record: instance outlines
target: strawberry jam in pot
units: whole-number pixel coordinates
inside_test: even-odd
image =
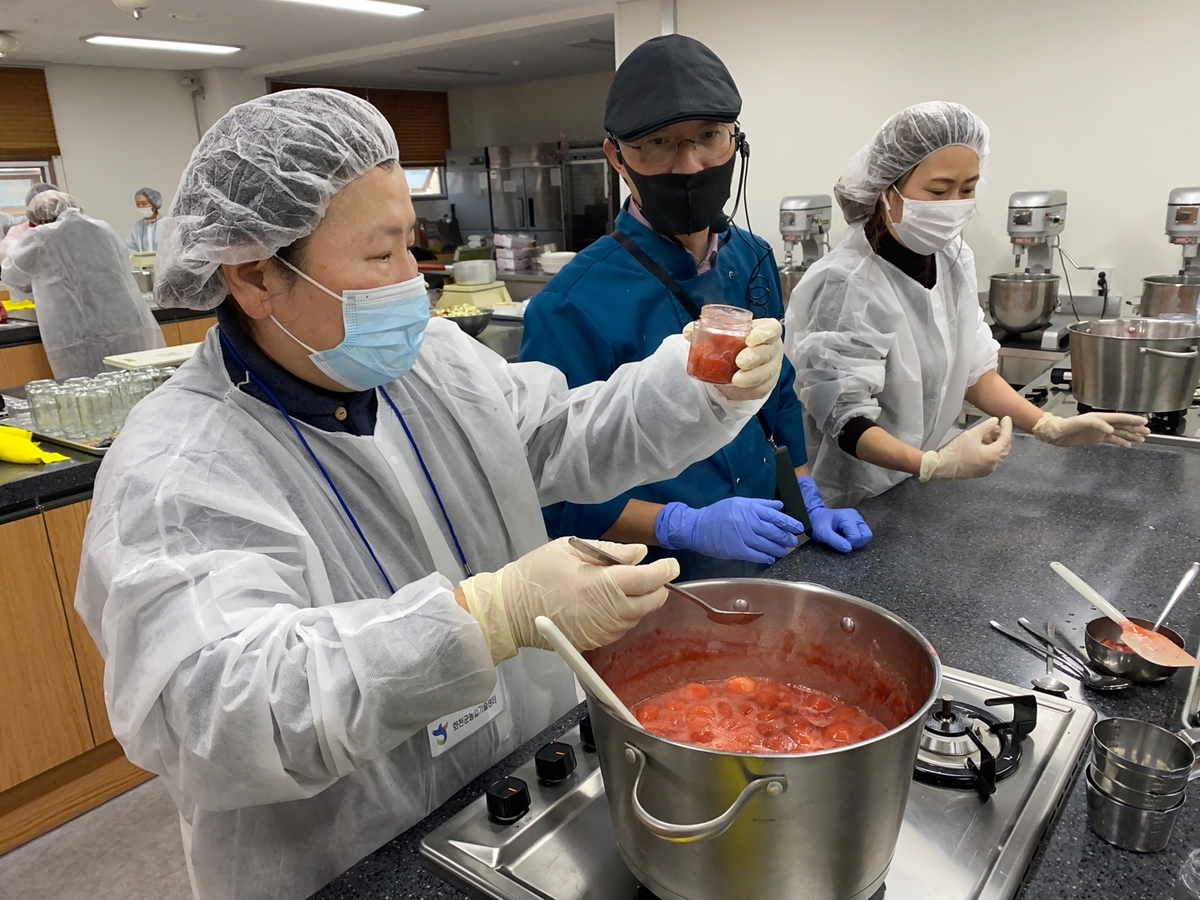
[[[800,753],[844,747],[881,735],[887,731],[884,725],[858,707],[837,700],[819,691],[766,679],[738,675],[721,681],[693,682],[656,695],[636,705],[632,711],[645,730],[668,739],[721,751],[753,754]]]
[[[689,375],[701,381],[718,384],[730,384],[738,369],[736,358],[746,346],[746,339],[753,325],[753,317],[750,311],[730,306],[715,304],[707,304],[701,308],[700,318],[693,328],[687,370]]]

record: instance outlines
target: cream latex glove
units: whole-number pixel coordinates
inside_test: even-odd
[[[739,369],[730,385],[712,385],[727,399],[735,401],[759,401],[769,397],[778,381],[783,361],[782,328],[780,321],[772,318],[756,318],[746,341],[746,348],[739,353],[736,359]],[[694,322],[684,327],[683,334],[690,344]]]
[[[926,452],[923,456],[920,469],[920,481],[957,480],[984,477],[993,473],[1010,451],[1012,440],[1012,419],[1006,416],[1002,421],[992,417],[979,425],[964,432],[939,450]]]
[[[1090,413],[1069,417],[1061,417],[1048,412],[1033,426],[1032,433],[1038,440],[1061,447],[1073,448],[1105,443],[1129,449],[1133,443],[1142,443],[1150,432],[1147,419],[1141,416],[1117,413]]]
[[[624,566],[605,566],[583,556],[570,546],[567,538],[560,538],[523,556],[493,573],[482,573],[460,583],[469,613],[479,622],[495,664],[516,655],[521,647],[551,649],[536,629],[535,618],[544,614],[552,620],[579,650],[593,649],[616,641],[648,613],[663,605],[668,594],[663,586],[679,576],[679,565],[673,558],[662,559],[646,566],[636,566],[647,554],[645,545],[627,545],[598,541],[594,544],[631,564]]]

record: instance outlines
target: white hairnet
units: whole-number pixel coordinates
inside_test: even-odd
[[[205,134],[189,160],[167,217],[160,224],[155,297],[159,306],[212,309],[228,294],[218,266],[265,259],[313,232],[324,217],[332,197],[350,183],[386,161],[399,159],[395,133],[381,113],[367,102],[340,91],[314,88],[278,92],[234,107]]]
[[[79,209],[79,204],[72,195],[56,190],[47,190],[36,195],[27,207],[26,216],[30,223],[39,225],[54,222],[66,210],[72,208]]]
[[[161,208],[162,204],[162,193],[150,187],[145,187],[135,192],[134,198],[141,197],[145,198],[156,210]]]
[[[962,104],[942,101],[932,101],[911,106],[889,118],[869,143],[851,158],[846,171],[834,187],[834,193],[849,224],[868,220],[883,192],[934,152],[949,146],[966,146],[979,155],[981,171],[988,152],[989,131],[982,119]]]
[[[47,183],[38,183],[31,186],[27,192],[25,199],[25,204],[27,208],[31,202],[37,195],[46,191],[58,190],[57,186]]]

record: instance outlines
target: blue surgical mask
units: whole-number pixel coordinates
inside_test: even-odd
[[[365,290],[347,290],[340,296],[281,258],[283,264],[308,282],[341,302],[345,335],[342,342],[329,350],[318,351],[298,339],[271,315],[272,321],[285,333],[310,353],[310,360],[328,377],[351,390],[370,390],[401,378],[409,372],[416,362],[430,316],[427,289],[422,275],[401,283]]]

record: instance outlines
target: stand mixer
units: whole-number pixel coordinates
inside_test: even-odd
[[[1200,299],[1200,260],[1197,255],[1200,248],[1200,187],[1173,189],[1169,195],[1165,230],[1170,243],[1182,247],[1182,266],[1177,274],[1152,276],[1144,279],[1140,312],[1142,316],[1152,318],[1164,316],[1196,316]]]
[[[780,204],[780,230],[785,246],[785,254],[780,273],[783,290],[783,300],[786,307],[793,290],[809,267],[824,255],[828,248],[828,236],[831,222],[832,198],[826,194],[784,197]],[[801,259],[796,263],[793,254],[796,243],[801,247]]]
[[[1047,328],[1041,343],[1047,350],[1047,340],[1056,348],[1066,334],[1058,329],[1047,329],[1058,304],[1060,276],[1053,272],[1054,255],[1058,253],[1076,269],[1089,270],[1091,266],[1080,266],[1060,247],[1060,237],[1066,225],[1067,195],[1065,190],[1019,191],[1010,196],[1006,227],[1012,244],[1016,272],[993,275],[990,280],[989,311],[995,323],[1010,334],[1021,334]]]

